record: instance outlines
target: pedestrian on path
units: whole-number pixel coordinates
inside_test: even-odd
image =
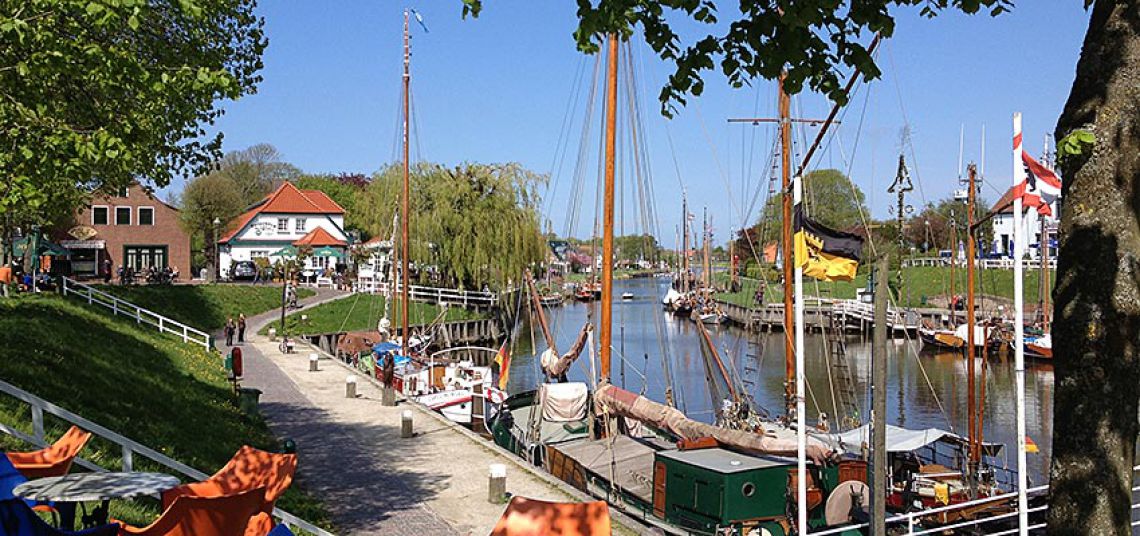
[[[239,313],[237,325],[238,333],[238,343],[243,345],[244,341],[244,335],[246,328],[246,318],[243,313]]]
[[[226,346],[233,346],[233,339],[236,326],[234,321],[232,317],[227,319],[224,330],[226,341]]]

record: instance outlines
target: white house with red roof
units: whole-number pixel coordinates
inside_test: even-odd
[[[345,210],[320,190],[302,190],[289,182],[284,182],[281,186],[232,221],[219,241],[219,266],[224,278],[228,275],[234,263],[264,257],[273,262],[281,258],[273,255],[288,246],[307,247],[316,250],[327,247],[346,255],[348,244],[348,236],[344,229]],[[338,261],[337,257],[324,257],[310,256],[306,262],[307,276],[328,268],[334,268]]]
[[[1023,207],[1022,233],[1028,238],[1026,255],[1031,259],[1039,259],[1040,253],[1042,222],[1046,230],[1046,237],[1049,248],[1049,258],[1055,261],[1057,254],[1057,232],[1062,202],[1059,198],[1050,205],[1051,214],[1042,216],[1038,214],[1038,210],[1033,207]],[[995,243],[984,251],[994,251],[1008,257],[1012,257],[1012,242],[1015,230],[1013,205],[1014,191],[1012,187],[994,204],[993,209],[997,211],[993,218],[993,234]]]

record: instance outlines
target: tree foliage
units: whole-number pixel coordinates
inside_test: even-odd
[[[859,187],[852,182],[841,171],[833,169],[823,169],[811,172],[803,177],[804,192],[803,201],[806,214],[816,221],[840,230],[848,229],[861,223],[860,211],[865,215],[869,213],[865,203],[865,196]],[[761,215],[761,223],[766,226],[766,236],[778,238],[783,219],[782,206],[782,197],[777,195],[770,198]]]
[[[165,186],[174,177],[198,173],[219,156],[221,135],[207,136],[204,129],[224,112],[215,104],[222,99],[235,99],[255,91],[264,47],[263,21],[253,13],[254,0],[28,0],[0,5],[0,170],[0,214],[15,224],[38,213],[39,208],[57,202],[74,208],[99,187],[114,190],[137,180],[152,186]]]
[[[631,235],[619,236],[614,238],[615,257],[617,261],[629,261],[634,262],[642,260],[653,261],[657,259],[662,250],[655,237],[649,234],[642,234],[640,235]]]
[[[537,191],[547,180],[546,176],[529,171],[516,164],[466,164],[450,168],[432,164],[419,164],[411,172],[411,260],[419,266],[433,266],[442,271],[447,283],[474,289],[483,285],[501,286],[510,281],[518,281],[524,269],[544,259],[547,250],[538,215],[539,197]],[[394,164],[377,174],[356,206],[363,229],[373,236],[393,236],[393,215],[398,211],[402,185],[402,167]]]
[[[237,189],[243,206],[248,206],[262,199],[282,182],[296,180],[301,176],[301,171],[291,164],[284,162],[280,153],[273,145],[263,143],[251,146],[245,149],[228,152],[217,163],[212,173],[229,178]]]
[[[845,102],[847,97],[843,92],[844,71],[858,69],[866,80],[878,78],[881,72],[867,48],[872,34],[891,37],[895,26],[894,10],[898,8],[917,8],[923,16],[931,17],[950,9],[972,14],[984,10],[995,16],[1008,10],[1013,4],[1011,0],[823,0],[793,2],[778,0],[764,0],[722,4],[734,10],[722,12],[714,0],[609,0],[601,2],[577,0],[579,24],[573,35],[578,48],[588,54],[598,51],[599,36],[612,33],[628,38],[639,31],[647,43],[662,59],[673,63],[675,68],[659,95],[663,113],[670,116],[677,105],[684,105],[688,96],[700,96],[704,88],[703,76],[718,67],[733,87],[740,87],[758,78],[775,79],[786,69],[785,89],[794,94],[806,87],[827,95],[836,102]],[[709,31],[687,32],[684,38],[672,28],[675,23],[692,20]],[[483,0],[464,0],[464,15],[479,16]]]

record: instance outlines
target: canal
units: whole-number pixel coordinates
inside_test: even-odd
[[[667,358],[673,373],[676,405],[695,420],[712,421],[713,415],[696,325],[687,319],[677,318],[663,310],[660,302],[668,287],[668,279],[645,278],[615,281],[612,382],[661,402],[667,386],[662,360]],[[914,429],[937,428],[967,435],[967,362],[960,354],[923,352],[919,340],[894,339],[888,346],[888,423]],[[852,397],[841,395],[839,372],[831,363],[826,336],[810,333],[805,341],[808,388],[807,421],[814,424],[820,412],[828,414],[832,427],[846,417],[867,417],[870,404],[871,340],[853,336],[846,337],[846,360],[855,403],[839,403]],[[722,355],[751,386],[751,394],[759,407],[776,416],[783,412],[784,352],[783,333],[755,334],[730,326],[710,326],[710,333]],[[990,359],[986,369],[983,432],[986,441],[1006,444],[1004,459],[1009,469],[1016,469],[1016,427],[1014,369],[1011,359]],[[1028,455],[1030,484],[1043,483],[1048,470],[1053,416],[1053,366],[1029,363],[1026,372],[1027,432],[1040,451]],[[537,326],[523,325],[518,332],[507,390],[512,393],[536,388],[542,377],[532,343],[532,336],[540,352],[545,346]],[[598,317],[597,304],[570,303],[546,311],[560,351],[566,352],[589,316]],[[571,381],[589,381],[590,355],[584,352],[569,373]],[[624,293],[633,293],[633,300],[623,300],[619,297]],[[980,374],[982,364],[979,358],[974,365]]]

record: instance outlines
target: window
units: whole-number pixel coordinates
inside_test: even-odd
[[[304,218],[295,218],[295,231],[298,233],[304,233],[306,225],[307,220]]]
[[[254,250],[250,252],[250,259],[263,258],[268,258],[269,254],[269,250]]]
[[[277,229],[279,233],[288,233],[288,218],[277,218]]]
[[[131,225],[131,207],[115,207],[115,219],[116,225]]]
[[[142,225],[149,226],[154,225],[154,207],[138,207],[138,225]]]
[[[125,198],[129,197],[129,187],[122,187],[118,192],[118,197],[122,197]]]
[[[109,216],[108,207],[104,206],[92,206],[92,225],[107,225],[109,222]]]
[[[133,270],[141,270],[145,268],[149,268],[162,269],[168,266],[167,246],[135,246],[124,246],[124,259],[127,266]]]

